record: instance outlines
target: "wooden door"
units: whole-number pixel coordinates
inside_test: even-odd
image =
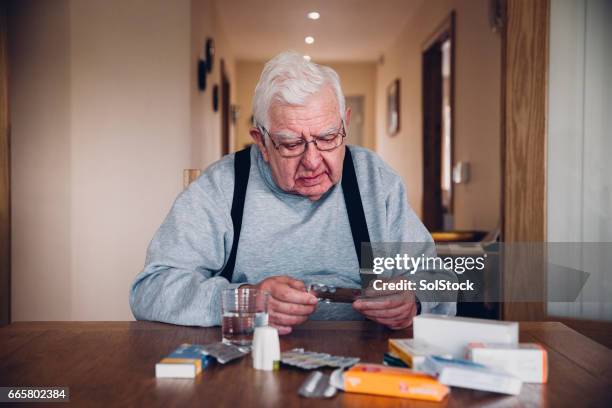
[[[429,231],[439,231],[443,230],[442,192],[440,183],[441,177],[442,116],[442,53],[440,47],[435,44],[423,53],[422,69],[423,97],[423,188],[422,221]]]
[[[434,232],[452,229],[453,219],[453,191],[451,179],[451,170],[453,165],[454,87],[455,20],[455,11],[451,13],[430,36],[423,45],[422,60],[422,104],[423,126],[423,179],[422,220],[428,230]],[[444,113],[450,111],[450,116]]]
[[[11,269],[10,254],[11,250],[10,241],[11,228],[10,223],[10,136],[8,94],[8,68],[7,35],[7,25],[6,2],[0,2],[0,326],[10,323],[10,275]]]

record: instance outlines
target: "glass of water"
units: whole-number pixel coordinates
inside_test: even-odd
[[[250,346],[252,342],[254,331],[256,327],[268,325],[268,301],[269,293],[253,288],[237,288],[235,289],[227,289],[222,292],[222,339],[223,343],[241,346]]]

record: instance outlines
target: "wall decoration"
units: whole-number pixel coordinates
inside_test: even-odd
[[[208,38],[206,42],[205,49],[205,54],[207,67],[207,71],[208,73],[212,72],[214,62],[215,52],[215,46],[214,39],[210,38]]]
[[[393,81],[387,88],[387,130],[390,136],[394,136],[399,132],[400,128],[400,82],[399,78]]]
[[[198,83],[198,87],[200,91],[204,91],[206,88],[206,81],[207,69],[206,67],[207,65],[205,61],[201,59],[200,58],[198,62],[197,75]]]

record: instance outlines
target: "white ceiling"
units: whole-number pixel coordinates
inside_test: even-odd
[[[311,56],[313,60],[334,61],[376,61],[399,35],[414,12],[424,0],[217,0],[216,4],[222,28],[238,60],[266,60],[284,50],[292,49]],[[311,11],[318,11],[321,15],[320,19],[315,21],[309,19],[305,16]],[[304,38],[309,35],[316,39],[313,45],[305,45]]]

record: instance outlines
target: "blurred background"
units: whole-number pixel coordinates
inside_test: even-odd
[[[132,320],[127,298],[131,281],[143,266],[147,244],[189,178],[223,156],[251,143],[248,132],[252,119],[251,97],[265,61],[284,50],[295,49],[311,61],[331,66],[339,73],[348,104],[353,110],[348,142],[374,150],[405,179],[411,206],[439,241],[519,240],[582,241],[612,241],[610,180],[602,175],[612,173],[606,154],[612,153],[610,134],[610,3],[602,0],[508,0],[220,0],[3,0],[3,79],[8,86],[4,99],[11,137],[5,169],[10,173],[10,219],[5,217],[10,233],[9,287],[11,320]],[[611,307],[587,308],[550,305],[554,315],[594,320],[612,320]],[[532,188],[540,189],[529,200],[515,199]],[[537,235],[512,233],[534,227]],[[610,286],[610,273],[596,282]],[[542,76],[527,76],[538,68]]]

